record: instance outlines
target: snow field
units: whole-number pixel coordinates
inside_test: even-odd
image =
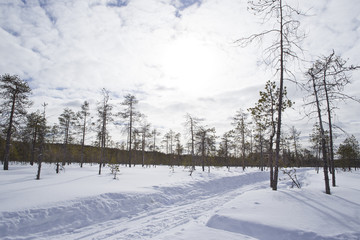
[[[187,169],[176,167],[173,172],[168,166],[145,168],[140,167],[128,168],[122,167],[117,180],[113,180],[108,168],[104,168],[102,176],[97,175],[97,165],[81,168],[76,165],[66,166],[66,171],[56,175],[52,165],[44,165],[41,181],[35,181],[36,166],[11,165],[10,170],[0,172],[0,239],[7,239],[194,239],[360,239],[360,197],[359,172],[337,174],[339,187],[332,188],[332,196],[324,194],[322,176],[311,169],[298,169],[298,177],[303,185],[302,189],[290,189],[291,182],[284,176],[280,176],[279,190],[275,192],[269,189],[269,173],[251,169],[232,168],[230,172],[223,168],[212,168],[211,173],[203,172],[198,167],[191,178]]]

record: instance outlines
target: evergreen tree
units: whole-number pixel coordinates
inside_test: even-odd
[[[346,168],[350,171],[351,171],[351,167],[359,167],[360,155],[360,147],[359,143],[355,137],[354,135],[351,136],[346,138],[343,142],[339,147],[337,153],[340,157],[341,162],[342,161],[344,171]]]
[[[2,120],[1,124],[4,125],[6,135],[6,139],[4,155],[3,162],[4,162],[3,169],[8,170],[9,163],[10,159],[10,150],[11,140],[12,134],[16,131],[17,127],[21,118],[26,115],[26,108],[30,107],[31,103],[29,97],[31,90],[27,82],[23,81],[16,75],[12,76],[7,74],[1,76],[0,81],[0,95],[3,100],[1,106],[0,112],[2,116]]]
[[[269,137],[268,158],[270,170],[270,187],[275,188],[273,187],[275,175],[274,174],[273,162],[274,160],[273,151],[274,137],[275,137],[278,120],[278,104],[280,97],[280,90],[277,86],[275,82],[271,81],[267,81],[265,87],[265,91],[260,91],[260,97],[258,101],[253,108],[248,109],[255,120],[257,126],[261,128],[261,130],[268,131],[269,133]],[[285,86],[282,93],[283,104],[282,105],[282,111],[292,106],[293,102],[287,99],[287,90]]]

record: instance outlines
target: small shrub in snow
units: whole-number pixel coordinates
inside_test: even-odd
[[[112,175],[113,173],[114,177],[113,179],[116,179],[117,177],[117,173],[121,171],[120,170],[119,164],[109,164],[110,170]]]
[[[301,188],[301,185],[297,178],[296,173],[296,169],[284,169],[282,170],[284,174],[288,175],[288,176],[292,181],[291,189],[292,188],[295,186],[298,188]]]

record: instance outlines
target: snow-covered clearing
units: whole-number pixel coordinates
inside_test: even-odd
[[[104,168],[102,176],[97,175],[98,166],[86,165],[83,169],[76,165],[67,166],[65,171],[56,176],[53,164],[43,166],[41,180],[35,180],[36,166],[22,165],[10,165],[10,171],[0,171],[0,239],[167,239],[172,240],[207,239],[360,239],[360,172],[341,172],[337,174],[338,187],[332,189],[332,195],[326,195],[323,191],[324,187],[322,173],[316,174],[314,169],[298,169],[297,174],[302,185],[301,189],[290,188],[292,182],[282,174],[278,192],[269,189],[269,172],[251,169],[232,168],[230,172],[223,168],[212,168],[210,173],[200,171],[199,166],[190,178],[187,168],[175,167],[174,172],[167,166],[144,168],[138,166],[134,168],[122,168],[117,180],[113,180],[108,167]]]

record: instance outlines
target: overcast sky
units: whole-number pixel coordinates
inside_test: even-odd
[[[263,65],[263,51],[268,41],[243,48],[234,45],[235,40],[261,30],[261,19],[247,12],[247,1],[241,0],[68,0],[0,0],[0,74],[16,74],[29,81],[32,90],[33,110],[41,109],[41,103],[48,102],[47,113],[50,123],[54,123],[65,107],[78,111],[85,100],[90,101],[90,109],[95,110],[97,102],[101,99],[100,91],[103,87],[109,90],[115,111],[120,111],[124,95],[131,93],[139,99],[138,109],[147,116],[150,123],[164,133],[170,129],[183,134],[186,113],[205,119],[203,124],[216,128],[218,136],[231,128],[231,119],[238,109],[253,107],[267,80],[278,80],[275,71]],[[329,55],[333,49],[351,64],[360,65],[360,0],[293,0],[292,2],[309,16],[302,18],[301,28],[308,35],[302,45],[305,51],[303,57],[308,61],[314,60],[321,55]],[[289,98],[295,101],[294,109],[286,111],[284,118],[284,130],[294,125],[304,137],[308,136],[316,119],[305,118],[302,109],[302,92],[288,81]],[[335,123],[360,140],[360,104],[350,103],[339,103]],[[348,95],[360,96],[360,75],[360,71],[352,74],[352,85],[345,90]],[[301,63],[295,73],[299,81],[303,79],[302,71],[306,68],[306,63]],[[122,139],[119,129],[114,128],[110,135],[116,140]]]

